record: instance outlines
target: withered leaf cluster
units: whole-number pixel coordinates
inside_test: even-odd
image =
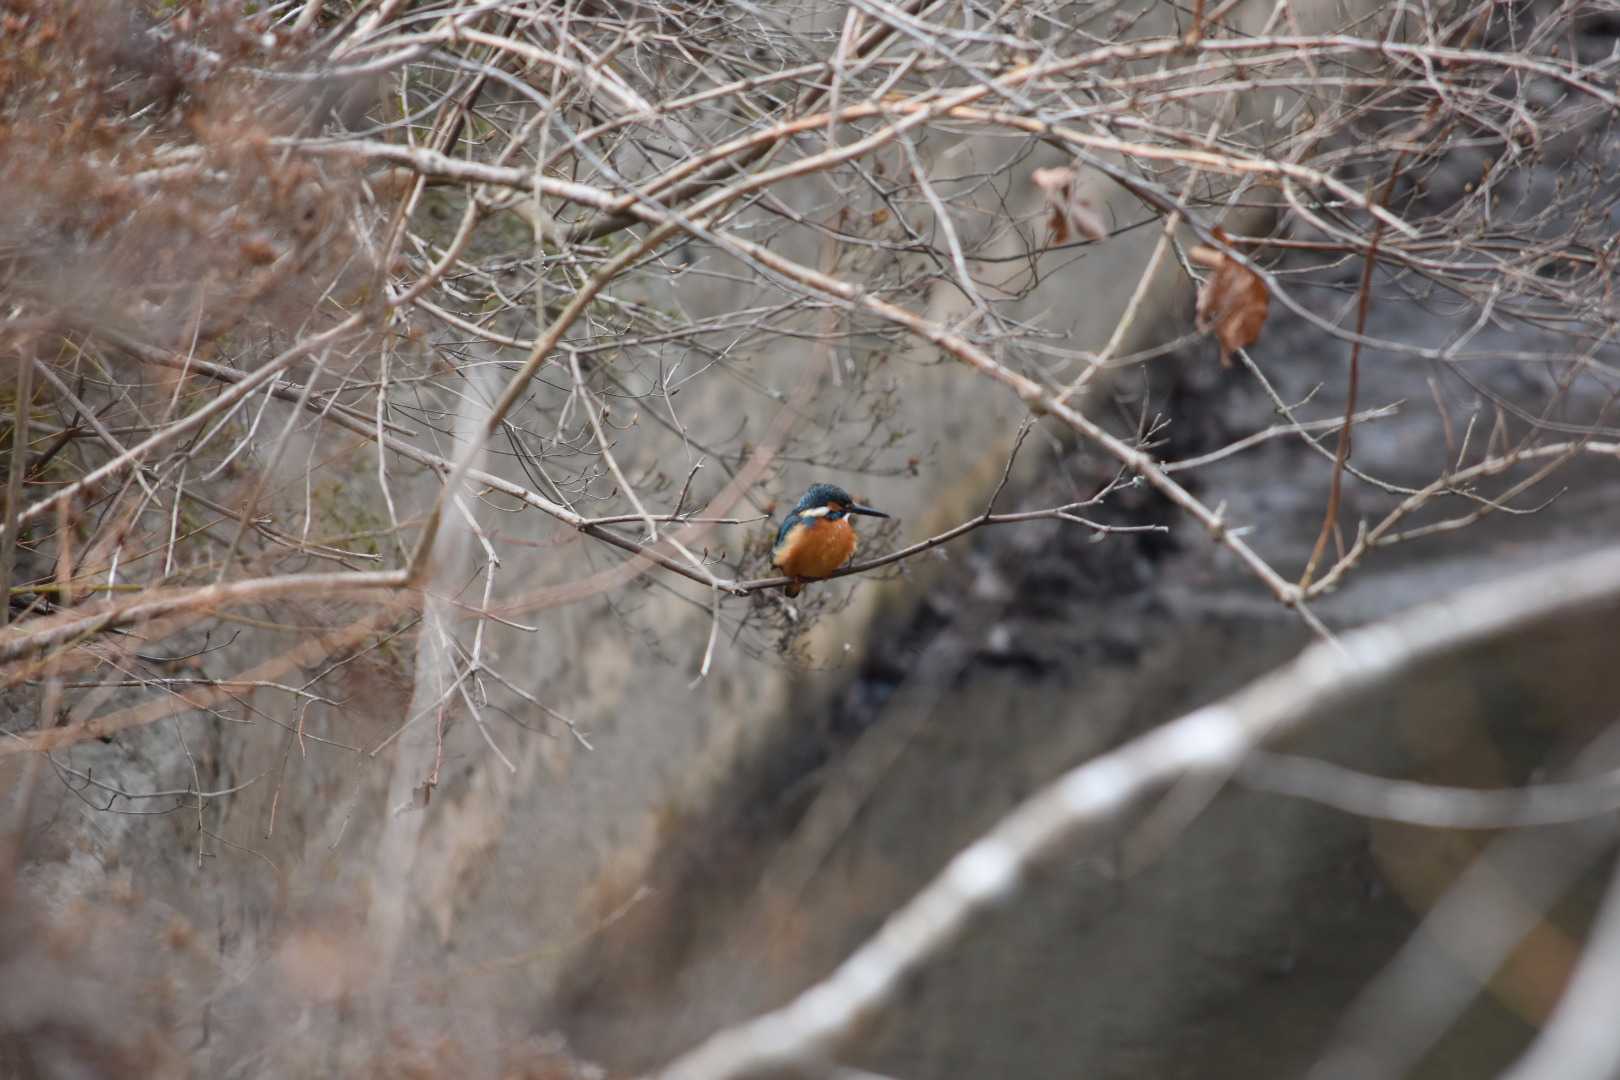
[[[1217,248],[1198,244],[1189,251],[1189,257],[1194,263],[1212,270],[1199,291],[1196,310],[1196,325],[1199,332],[1214,335],[1219,345],[1222,366],[1231,366],[1231,356],[1235,350],[1253,345],[1259,338],[1269,311],[1269,293],[1259,275]],[[1214,233],[1223,243],[1229,242],[1223,231],[1217,228]]]

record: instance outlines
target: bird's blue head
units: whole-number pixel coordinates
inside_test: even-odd
[[[830,521],[840,521],[852,513],[888,519],[890,515],[871,507],[858,504],[844,489],[832,484],[819,483],[811,486],[783,522],[778,534],[778,543],[789,532],[793,525],[802,522],[806,523],[823,518]]]
[[[809,488],[794,509],[793,514],[802,517],[825,517],[830,520],[840,520],[847,514],[858,514],[884,518],[890,517],[887,513],[857,503],[844,489],[832,484],[818,483]]]

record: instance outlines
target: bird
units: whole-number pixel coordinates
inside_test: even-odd
[[[845,490],[832,484],[818,483],[811,485],[780,526],[772,551],[771,565],[793,579],[783,590],[788,597],[798,597],[806,581],[825,578],[847,563],[856,550],[857,538],[849,516],[857,514],[887,519],[890,515],[871,507],[858,504]]]

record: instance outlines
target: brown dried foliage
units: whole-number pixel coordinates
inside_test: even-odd
[[[1040,191],[1049,208],[1048,224],[1055,244],[1068,243],[1071,232],[1084,240],[1099,241],[1109,236],[1107,224],[1091,200],[1080,192],[1080,171],[1069,167],[1034,169],[1030,179]]]
[[[217,15],[199,21],[188,50],[150,35],[139,8],[95,4],[23,6],[5,17],[7,29],[0,39],[0,181],[0,286],[36,319],[81,332],[100,325],[172,347],[247,328],[244,322],[272,328],[306,320],[325,282],[355,255],[344,209],[353,175],[278,151],[271,140],[295,129],[313,101],[306,95],[270,101],[234,75],[235,65],[274,59],[254,50],[248,28]]]
[[[1222,365],[1229,367],[1234,350],[1252,346],[1259,338],[1268,314],[1270,297],[1263,280],[1254,271],[1232,259],[1224,250],[1198,244],[1189,251],[1189,257],[1193,262],[1212,270],[1197,294],[1196,327],[1202,333],[1213,333],[1219,345]],[[1212,231],[1222,243],[1231,242],[1219,227]]]

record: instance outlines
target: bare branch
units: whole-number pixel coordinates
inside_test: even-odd
[[[657,1072],[664,1080],[724,1080],[764,1070],[827,1061],[860,1021],[889,1000],[905,977],[948,947],[980,912],[1017,892],[1026,868],[1082,827],[1107,822],[1133,802],[1179,777],[1231,772],[1254,746],[1306,723],[1361,693],[1472,645],[1527,633],[1576,613],[1620,615],[1620,551],[1612,550],[1471,592],[1344,635],[1338,644],[1319,643],[1292,662],[1222,702],[1207,706],[1080,765],[1020,805],[980,839],[954,856],[944,870],[829,976],[780,1009],[721,1032]]]

